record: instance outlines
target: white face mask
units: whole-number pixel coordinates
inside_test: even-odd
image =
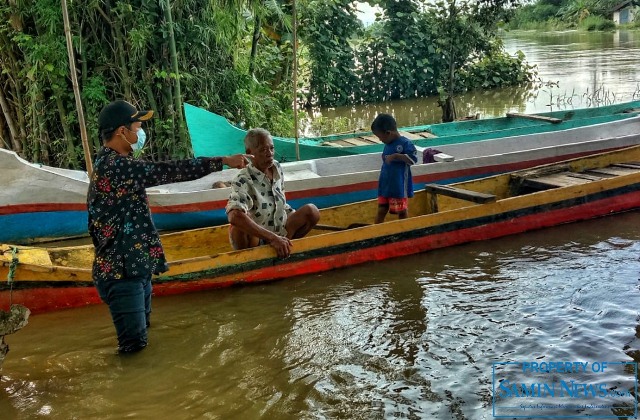
[[[142,149],[143,148],[146,141],[146,135],[145,131],[141,128],[137,131],[137,139],[138,139],[136,143],[131,144],[131,147],[134,152]]]

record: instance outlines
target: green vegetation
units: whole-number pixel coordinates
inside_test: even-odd
[[[620,0],[539,0],[532,4],[529,4],[516,8],[506,27],[510,29],[535,30],[551,30],[578,29],[590,31],[605,31],[614,30],[616,26],[612,19],[613,9],[616,5],[620,4]],[[626,25],[627,28],[640,26],[640,20],[636,16],[636,22]],[[635,15],[640,17],[640,12]]]
[[[100,145],[96,124],[98,111],[111,100],[125,98],[141,108],[153,109],[157,116],[149,123],[150,147],[146,154],[153,159],[184,157],[191,153],[182,108],[184,101],[211,110],[246,126],[262,126],[279,135],[292,135],[293,70],[292,0],[156,0],[78,0],[68,3],[76,67],[89,136],[94,150]],[[425,0],[369,0],[384,12],[373,25],[365,28],[356,16],[355,4],[349,0],[297,0],[299,41],[298,104],[310,106],[336,106],[433,95],[441,96],[445,118],[455,118],[454,95],[465,90],[530,84],[536,74],[521,55],[507,56],[495,34],[497,25],[504,17],[504,10],[516,0],[473,1],[445,0],[435,4]],[[84,165],[76,107],[71,82],[59,0],[0,1],[0,84],[0,147],[14,150],[28,160],[57,166],[79,168]]]
[[[579,22],[578,27],[585,30],[590,31],[603,31],[614,30],[616,27],[615,23],[611,20],[603,18],[602,16],[596,15],[590,15],[585,18]]]
[[[379,0],[375,2],[384,12],[373,25],[363,28],[354,18],[353,3],[346,0],[319,0],[306,3],[303,38],[311,59],[310,79],[304,102],[308,106],[335,106],[439,95],[443,108],[443,120],[448,121],[456,117],[453,96],[467,89],[502,87],[531,83],[536,74],[525,62],[522,56],[511,57],[506,54],[499,39],[495,36],[497,24],[504,17],[502,5],[488,7],[488,3],[446,0],[435,3],[413,1]]]

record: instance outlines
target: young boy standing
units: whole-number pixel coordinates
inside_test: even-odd
[[[387,213],[397,214],[399,219],[408,218],[408,198],[413,197],[413,186],[410,166],[418,162],[418,154],[416,148],[410,140],[398,133],[395,119],[390,114],[379,114],[371,124],[371,129],[374,135],[380,139],[385,145],[382,155],[382,166],[379,178],[378,193],[378,210],[375,223],[383,222]]]

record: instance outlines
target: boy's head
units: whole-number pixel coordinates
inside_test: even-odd
[[[399,135],[397,131],[397,125],[396,121],[392,115],[386,114],[379,114],[374,120],[371,125],[371,130],[375,136],[379,138],[383,143],[387,144],[396,139]]]

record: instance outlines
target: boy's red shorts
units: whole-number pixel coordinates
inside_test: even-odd
[[[378,199],[378,205],[388,205],[390,214],[397,214],[407,210],[408,208],[408,198],[390,198],[379,196]]]

